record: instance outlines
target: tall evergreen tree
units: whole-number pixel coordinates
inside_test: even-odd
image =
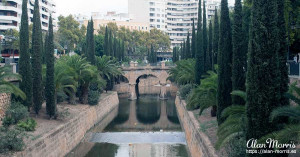
[[[187,60],[189,58],[191,58],[191,50],[190,45],[191,47],[190,42],[190,35],[188,31],[188,33],[186,45],[186,56]]]
[[[213,41],[213,52],[214,64],[217,64],[218,48],[219,46],[219,20],[217,7],[215,10],[214,23]]]
[[[88,48],[87,48],[88,50],[87,55],[87,59],[93,66],[95,63],[95,44],[94,29],[94,23],[92,17],[91,19],[89,29],[90,30],[86,33],[89,33],[89,37],[88,42],[89,40]]]
[[[45,50],[46,58],[47,58],[46,63],[47,70],[46,73],[46,86],[45,90],[46,102],[46,106],[47,114],[48,114],[50,118],[55,116],[56,114],[56,95],[55,91],[54,72],[54,60],[55,62],[54,53],[54,41],[53,43],[54,38],[53,33],[53,29],[52,16],[50,16],[49,23],[49,27],[47,37],[47,45]]]
[[[243,29],[243,18],[242,13],[243,15],[242,9],[242,5],[241,0],[235,0],[234,12],[233,29],[232,33],[233,33],[232,43],[233,47],[233,51],[232,76],[232,89],[234,90],[238,90],[245,91],[246,71],[247,57],[247,53],[243,48],[244,45],[243,40],[246,40],[245,37]],[[237,96],[232,96],[232,103],[235,104],[243,104],[245,103],[243,99],[241,97]]]
[[[205,0],[203,0],[203,44],[204,60],[204,68],[205,72],[207,71],[210,63],[207,63],[208,57],[208,53],[207,49],[208,43],[207,28],[206,10]]]
[[[213,68],[213,63],[214,65],[213,60],[213,49],[212,51],[213,47],[213,40],[212,42],[213,38],[212,38],[213,36],[212,23],[210,20],[209,27],[208,42],[208,56],[207,63],[208,61],[207,67],[208,65],[208,70],[212,70]]]
[[[250,138],[258,139],[267,134],[275,131],[275,126],[269,119],[272,110],[281,105],[279,104],[280,96],[279,88],[280,84],[280,73],[278,69],[278,51],[279,47],[278,34],[278,12],[277,1],[271,0],[253,0],[251,24],[250,29],[249,50],[248,55],[247,88],[247,101],[246,105],[247,111],[247,116],[246,139],[252,139]],[[256,156],[252,155],[248,154],[248,156]]]
[[[197,33],[197,44],[196,53],[195,58],[196,56],[195,73],[195,80],[196,84],[201,84],[201,82],[200,81],[204,72],[204,63],[205,57],[204,59],[203,43],[203,39],[202,22],[202,13],[201,4],[201,0],[199,0],[198,12],[198,16]]]
[[[106,25],[105,30],[104,45],[103,44],[104,50],[104,55],[109,56],[109,44],[108,46],[109,42],[109,35],[108,28]]]
[[[186,46],[186,42],[184,40],[183,44],[183,48],[182,59],[187,59],[186,53],[187,55],[186,51],[187,52]]]
[[[22,81],[20,83],[20,88],[26,95],[26,100],[23,101],[23,104],[28,107],[28,111],[30,111],[30,108],[32,104],[32,76],[31,65],[29,49],[29,34],[28,17],[27,6],[28,0],[23,0],[22,7],[21,27],[20,30],[20,49],[19,68],[19,72],[22,77]]]
[[[283,0],[277,0],[278,2],[278,18],[279,38],[278,36],[280,46],[279,49],[278,54],[279,60],[280,84],[280,104],[283,105],[288,105],[289,103],[289,101],[287,97],[285,97],[285,94],[288,90],[288,85],[289,81],[288,74],[288,68],[286,64],[287,62],[288,46],[287,39],[286,24],[284,16],[284,7],[285,5]]]
[[[123,40],[122,39],[121,46],[121,60],[123,61],[125,57],[125,45]]]
[[[175,47],[173,49],[173,61],[174,63],[178,61],[179,60],[178,55],[178,49],[179,48]]]
[[[196,43],[197,45],[196,40],[196,36],[195,23],[193,18],[192,36],[191,49],[191,58],[195,58],[196,50]]]
[[[39,8],[39,0],[35,0],[33,18],[33,22],[32,41],[32,67],[33,87],[33,101],[35,113],[38,114],[42,106],[43,101],[43,97],[42,92],[43,94],[42,77],[42,35],[41,24]]]
[[[232,62],[232,44],[231,25],[229,15],[228,1],[226,0],[222,0],[221,3],[221,8],[220,29],[220,38],[219,42],[218,61],[218,80],[217,101],[217,114],[218,124],[221,124],[223,121],[222,117],[221,119],[221,114],[223,110],[232,104],[231,98],[232,86],[232,82],[231,78],[232,74],[232,70],[231,66]]]
[[[83,55],[87,57],[89,53],[88,50],[89,52],[90,44],[90,32],[89,34],[90,30],[90,25],[91,27],[90,21],[88,21],[87,28],[86,36],[85,49],[83,53]]]
[[[113,41],[114,39],[113,34],[111,30],[109,30],[109,34],[108,49],[108,54],[109,56],[113,56]]]

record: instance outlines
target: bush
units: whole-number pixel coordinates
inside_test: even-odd
[[[16,129],[12,128],[10,129],[2,127],[1,129],[0,127],[0,153],[7,153],[10,151],[20,151],[24,149],[25,145],[24,141],[22,140],[28,135],[23,131],[25,130],[20,129]]]
[[[91,105],[97,105],[99,101],[100,95],[101,94],[97,91],[91,91],[93,90],[89,91],[88,100],[88,104]]]
[[[190,84],[185,84],[187,85],[182,85],[179,90],[180,94],[180,96],[182,99],[186,99],[191,90],[194,88],[194,85]]]
[[[6,116],[3,121],[3,125],[6,126],[8,126],[12,124],[16,124],[21,120],[27,118],[28,118],[29,114],[28,110],[27,112],[27,107],[26,107],[19,102],[12,101],[10,106],[7,110],[6,112]]]
[[[36,121],[34,119],[30,118],[29,118],[24,121],[19,121],[17,125],[17,126],[26,130],[27,131],[34,131],[37,125]]]
[[[60,103],[66,100],[68,96],[63,92],[58,92],[57,95],[57,103]]]

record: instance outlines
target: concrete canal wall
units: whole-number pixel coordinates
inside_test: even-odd
[[[204,133],[200,131],[200,125],[198,121],[195,117],[194,114],[186,109],[186,103],[185,101],[180,99],[177,95],[175,102],[179,120],[183,130],[185,133],[188,148],[191,155],[191,157],[217,157],[216,151],[215,150],[212,144],[209,139]]]
[[[18,153],[17,156],[22,157],[63,157],[79,144],[84,137],[88,130],[89,130],[97,124],[104,129],[115,117],[118,113],[118,109],[119,101],[118,97],[117,92],[113,92],[105,97],[101,97],[101,99],[98,104],[99,105],[89,107],[84,110],[79,114],[66,123],[57,127],[49,132],[45,134],[37,140],[35,141],[22,152]]]

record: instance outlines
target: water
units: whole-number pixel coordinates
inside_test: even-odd
[[[78,147],[67,156],[104,157],[188,157],[185,136],[181,129],[174,102],[175,102],[174,98],[164,101],[160,100],[157,96],[151,96],[141,96],[138,100],[130,101],[128,99],[120,98],[119,112],[117,117],[102,131],[96,126],[89,133],[91,137],[89,141],[81,143]]]

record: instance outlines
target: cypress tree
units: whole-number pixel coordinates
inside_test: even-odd
[[[208,59],[208,53],[207,48],[208,44],[207,33],[207,27],[206,12],[206,8],[205,1],[203,0],[203,45],[204,61],[204,69],[206,73],[207,69],[208,71],[209,65],[207,65],[211,63],[207,63]]]
[[[87,57],[89,52],[88,53],[90,45],[90,40],[89,42],[90,38],[90,32],[89,34],[90,30],[90,21],[88,21],[87,28],[86,36],[86,40],[85,44],[86,42],[84,54],[83,55]]]
[[[191,58],[195,58],[196,50],[196,33],[194,19],[193,20],[192,35],[191,50]]]
[[[232,62],[232,44],[231,25],[229,16],[228,1],[226,0],[222,0],[221,3],[221,10],[220,31],[219,49],[218,56],[218,79],[217,100],[217,114],[218,124],[221,124],[223,121],[222,117],[221,119],[221,114],[223,110],[232,104],[231,98],[232,86],[232,82],[231,78],[232,74],[232,70],[231,66]]]
[[[50,16],[49,23],[48,35],[46,37],[47,41],[47,45],[45,50],[46,58],[47,58],[46,63],[47,68],[46,75],[46,87],[45,91],[46,101],[46,111],[50,118],[56,115],[56,96],[55,91],[54,72],[54,60],[55,62],[54,53],[54,44],[53,39],[54,39],[53,35],[53,31],[52,16]]]
[[[200,85],[201,83],[200,81],[204,72],[204,60],[203,43],[203,39],[202,22],[202,13],[201,4],[201,0],[199,0],[198,13],[198,17],[197,34],[197,41],[196,56],[195,73],[195,82]]]
[[[278,36],[280,46],[279,49],[278,54],[279,60],[280,84],[280,104],[283,105],[287,105],[290,103],[289,102],[288,98],[284,96],[285,94],[288,90],[288,85],[289,81],[288,74],[288,68],[286,64],[287,62],[287,56],[288,52],[287,47],[288,49],[286,26],[286,22],[284,16],[284,7],[285,5],[283,0],[277,0],[278,2],[278,18],[279,38]]]
[[[184,40],[183,44],[182,55],[182,59],[187,59],[186,56],[186,42]]]
[[[108,48],[108,54],[109,56],[113,56],[113,35],[111,30],[109,30],[109,35]]]
[[[213,57],[212,57],[213,55],[212,50],[213,46],[212,35],[213,35],[212,30],[213,32],[212,28],[212,24],[211,20],[209,24],[209,28],[208,43],[208,58],[207,63],[208,61],[207,67],[208,65],[208,70],[212,70],[213,68],[213,63],[214,65],[213,61]]]
[[[213,40],[213,54],[214,64],[217,64],[218,48],[219,44],[219,24],[218,11],[216,7],[215,11],[214,24]]]
[[[191,54],[190,41],[190,35],[188,31],[188,33],[186,45],[186,56],[187,60],[189,58],[191,58]]]
[[[241,41],[246,40],[244,35],[243,28],[243,24],[242,7],[241,0],[235,0],[234,14],[233,29],[232,33],[233,33],[232,43],[233,47],[233,51],[232,76],[232,89],[234,90],[238,90],[245,91],[246,71],[247,61],[246,63],[247,57],[247,52],[243,49],[244,43]],[[236,105],[239,105],[244,104],[244,100],[238,96],[232,96],[232,103]]]
[[[121,46],[121,61],[123,61],[125,57],[125,45],[123,40],[122,39]]]
[[[32,41],[32,67],[33,87],[33,101],[35,113],[38,114],[42,106],[43,101],[43,97],[42,95],[43,91],[42,80],[42,35],[41,24],[39,8],[39,0],[35,0],[34,10],[33,17],[33,22]]]
[[[29,33],[28,18],[27,5],[28,1],[27,0],[23,0],[22,7],[21,27],[20,30],[20,49],[19,68],[19,72],[22,77],[22,81],[20,83],[20,88],[26,95],[26,100],[22,101],[23,104],[28,107],[28,111],[30,111],[30,108],[32,104],[32,76],[31,65],[29,47]]]
[[[117,40],[115,37],[113,40],[113,55],[111,56],[116,57],[117,57],[117,46],[118,48],[117,44]]]
[[[109,37],[108,28],[106,25],[105,30],[105,32],[104,45],[103,44],[104,48],[104,54],[107,56],[109,56],[109,49],[108,51],[109,47],[109,44],[108,46],[109,42]]]
[[[94,31],[93,20],[91,17],[91,21],[89,23],[89,28],[87,32],[88,35],[87,36],[88,40],[87,38],[88,43],[87,52],[87,59],[93,66],[95,63],[95,44]]]
[[[247,86],[247,101],[246,105],[247,111],[247,116],[246,139],[252,139],[250,138],[258,139],[267,134],[275,131],[275,126],[269,119],[272,110],[280,105],[279,101],[280,97],[279,87],[281,82],[278,67],[278,51],[279,47],[278,36],[278,24],[277,20],[278,18],[277,1],[271,0],[253,0],[251,24],[250,29],[249,49],[248,56]],[[252,156],[249,153],[248,156]]]
[[[174,47],[173,50],[173,61],[174,63],[178,61],[178,56],[177,47]]]

